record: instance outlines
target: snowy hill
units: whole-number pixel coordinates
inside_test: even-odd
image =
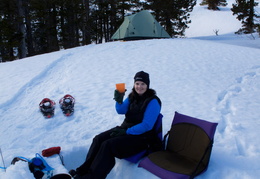
[[[191,13],[191,24],[189,24],[189,28],[186,31],[186,36],[188,37],[209,36],[215,35],[214,31],[218,30],[218,35],[223,35],[232,32],[232,33],[236,31],[240,28],[241,28],[241,22],[236,19],[236,16],[233,16],[231,11],[232,5],[235,1],[233,0],[229,0],[227,6],[225,7],[219,7],[221,11],[217,11],[207,10],[207,6],[200,6],[201,1],[197,1],[197,5],[196,5]]]
[[[61,146],[66,168],[62,167],[56,157],[46,158],[50,165],[55,168],[57,173],[75,168],[83,162],[93,137],[97,134],[121,123],[124,117],[117,114],[114,108],[113,94],[116,83],[125,82],[129,93],[133,83],[133,77],[136,72],[142,70],[146,71],[150,74],[151,82],[151,88],[155,89],[162,101],[163,129],[165,134],[169,129],[175,111],[191,116],[218,123],[210,164],[207,172],[196,178],[203,179],[227,178],[232,179],[257,179],[260,175],[259,119],[260,97],[260,39],[252,40],[247,36],[237,36],[231,34],[238,29],[233,25],[234,29],[226,30],[225,34],[214,36],[195,34],[186,39],[151,40],[127,42],[113,42],[96,45],[90,45],[32,57],[17,61],[0,64],[0,121],[1,125],[0,130],[1,139],[0,144],[7,169],[7,171],[0,169],[0,179],[34,179],[25,163],[19,161],[15,166],[9,164],[15,156],[34,157],[35,153],[54,146]],[[134,164],[118,159],[116,165],[107,178],[112,179],[117,178],[128,179],[133,178],[140,179],[157,177]],[[64,117],[57,103],[66,94],[71,94],[76,100],[74,116]],[[55,116],[50,119],[43,118],[38,109],[39,102],[46,97],[55,100],[56,104]],[[196,11],[203,13],[204,8],[198,7],[201,11]],[[208,32],[212,33],[212,28]],[[0,166],[4,166],[1,161]]]

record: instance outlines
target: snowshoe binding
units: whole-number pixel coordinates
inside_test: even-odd
[[[22,157],[14,157],[12,161],[11,162],[12,165],[15,165],[16,162],[21,161],[27,162],[27,160]]]
[[[60,107],[62,111],[65,116],[71,116],[74,112],[74,106],[75,100],[73,96],[72,98],[72,96],[68,94],[66,95],[62,98],[61,98],[59,102],[60,106]]]
[[[55,106],[55,102],[54,101],[49,99],[50,98],[45,98],[40,102],[39,106],[40,110],[44,117],[49,118],[53,117],[54,115]]]

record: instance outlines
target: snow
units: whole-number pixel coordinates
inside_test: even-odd
[[[225,7],[220,7],[220,11],[217,11],[207,10],[207,6],[199,6],[200,1],[196,3],[198,4],[196,5],[191,13],[191,23],[189,26],[190,28],[186,31],[186,36],[191,37],[214,35],[216,34],[215,31],[218,31],[218,35],[223,35],[230,32],[234,32],[241,28],[241,22],[236,19],[236,18],[237,17],[232,15],[233,12],[229,9],[232,8],[232,4],[230,3]]]
[[[214,27],[208,27],[208,31],[198,34],[199,27],[192,23],[187,32],[189,38],[179,39],[150,40],[126,42],[112,42],[96,45],[94,44],[28,58],[11,62],[0,64],[0,120],[1,124],[0,131],[1,138],[0,145],[7,170],[0,169],[0,179],[34,179],[25,162],[17,162],[15,166],[10,164],[13,158],[17,156],[32,158],[46,148],[57,146],[61,146],[61,153],[64,157],[65,167],[62,166],[58,156],[45,158],[51,167],[55,168],[55,173],[62,173],[79,166],[84,160],[93,137],[99,133],[120,124],[125,117],[116,113],[114,106],[113,94],[116,83],[126,83],[127,95],[131,90],[135,73],[141,70],[147,71],[150,75],[151,82],[150,86],[155,90],[162,101],[163,127],[164,134],[169,130],[175,111],[198,118],[218,123],[209,168],[205,173],[196,178],[201,179],[213,179],[217,178],[226,179],[257,179],[260,175],[260,141],[259,137],[260,97],[260,40],[257,34],[254,34],[255,40],[249,35],[238,36],[233,33],[238,29],[237,22],[230,20],[229,24],[221,23]],[[129,179],[159,178],[129,161],[117,159],[116,165],[106,178],[110,179],[118,178]],[[65,94],[71,94],[76,99],[74,116],[64,117],[57,103]],[[55,117],[45,120],[38,109],[38,105],[45,96],[56,102]],[[226,13],[230,15],[225,20],[234,18],[228,10],[217,12],[208,11],[203,7],[197,6],[190,18],[199,18],[198,14],[208,13],[205,19],[212,14],[217,18],[218,14]],[[215,36],[211,31],[215,28],[220,28],[219,36]],[[0,166],[4,166],[1,159]]]

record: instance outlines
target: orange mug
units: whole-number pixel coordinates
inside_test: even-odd
[[[120,93],[124,93],[125,91],[125,83],[118,83],[116,84],[116,88]]]

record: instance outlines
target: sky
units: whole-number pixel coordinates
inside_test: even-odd
[[[33,179],[26,162],[18,162],[14,165],[10,164],[13,158],[17,156],[32,158],[46,148],[60,146],[64,160],[65,166],[62,165],[57,155],[45,159],[51,167],[55,168],[54,174],[68,172],[68,170],[77,168],[84,160],[90,145],[94,136],[121,123],[125,117],[116,113],[113,96],[116,83],[126,83],[126,96],[130,92],[133,85],[133,78],[136,72],[143,70],[150,74],[150,87],[155,89],[162,102],[163,130],[164,134],[169,130],[175,111],[187,115],[209,121],[218,123],[208,170],[196,178],[201,179],[256,179],[260,174],[259,120],[260,96],[260,40],[258,34],[237,36],[233,33],[239,29],[240,22],[234,18],[228,8],[224,8],[217,12],[209,11],[205,8],[197,5],[191,15],[192,22],[187,32],[187,38],[151,40],[124,42],[120,41],[100,44],[94,44],[31,57],[20,60],[0,64],[0,133],[1,137],[0,146],[7,170],[0,169],[0,179]],[[116,165],[108,175],[107,179],[128,179],[132,178],[141,179],[148,178],[155,179],[159,178],[137,165],[124,160],[116,159]],[[64,116],[58,104],[59,99],[69,93],[76,99],[74,115],[68,117]],[[55,114],[53,118],[47,119],[43,117],[39,111],[39,104],[42,99],[48,97],[56,102]],[[219,29],[219,36],[214,35],[214,29]],[[224,16],[228,23],[221,23]],[[203,19],[212,22],[209,26]],[[0,159],[0,167],[4,165]],[[212,21],[211,17],[217,19]]]

